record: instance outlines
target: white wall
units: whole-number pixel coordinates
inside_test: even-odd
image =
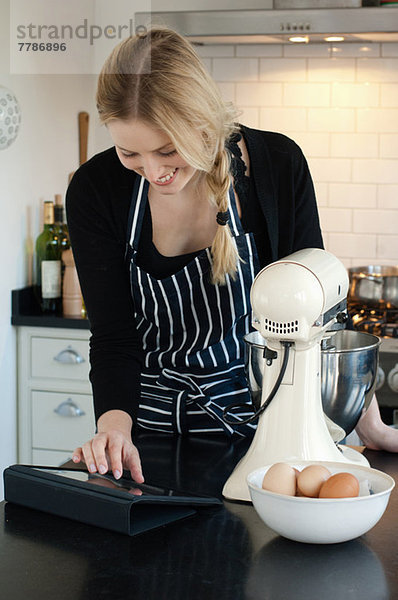
[[[250,126],[282,132],[296,140],[307,157],[315,183],[326,248],[340,258],[347,267],[374,264],[398,264],[398,44],[364,44],[336,45],[334,50],[328,44],[300,45],[243,45],[205,46],[198,49],[210,71],[219,84],[226,99],[231,100],[242,109],[241,121]]]
[[[243,8],[241,0],[151,0],[151,12],[174,11],[181,11],[185,10],[190,11],[213,10],[234,10]],[[271,9],[273,6],[273,0],[247,0],[244,4],[244,9]]]

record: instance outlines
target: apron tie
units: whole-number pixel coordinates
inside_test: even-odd
[[[223,399],[214,394],[210,395],[209,392],[213,385],[206,384],[202,387],[196,383],[194,379],[188,374],[171,370],[173,369],[163,368],[156,384],[161,388],[176,392],[175,415],[177,429],[179,433],[184,433],[187,431],[186,420],[186,409],[188,405],[195,403],[207,413],[230,435],[234,434],[243,435],[245,427],[241,427],[243,431],[237,430],[223,419],[223,415],[225,408],[225,403],[223,403]],[[246,403],[247,409],[251,412],[250,408],[252,404]],[[221,386],[223,381],[218,381],[217,387]],[[241,420],[237,414],[235,423]],[[238,381],[241,377],[233,377],[232,381],[236,379]]]

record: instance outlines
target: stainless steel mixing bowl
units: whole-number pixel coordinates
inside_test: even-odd
[[[374,392],[377,378],[379,338],[371,334],[348,330],[339,330],[329,338],[323,341],[321,352],[321,394],[324,413],[348,434],[355,428],[361,415],[363,409],[368,407]],[[265,359],[263,355],[266,342],[260,333],[256,331],[245,335],[245,371],[254,406],[258,408],[261,402],[262,379]]]

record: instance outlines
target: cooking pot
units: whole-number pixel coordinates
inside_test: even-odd
[[[349,286],[348,299],[352,301],[372,307],[398,308],[398,266],[372,266],[354,267],[348,269],[350,282]]]
[[[326,416],[335,424],[344,430],[346,435],[353,431],[358,422],[364,408],[367,409],[374,393],[377,379],[378,355],[380,340],[377,336],[362,332],[341,329],[323,341],[321,352],[321,394],[323,410]],[[244,336],[245,346],[245,372],[251,394],[253,405],[257,408],[261,406],[262,380],[265,363],[264,352],[266,341],[256,330]]]

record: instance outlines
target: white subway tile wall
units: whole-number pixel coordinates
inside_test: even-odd
[[[211,73],[219,84],[224,98],[233,102],[241,112],[239,120],[249,126],[281,132],[294,139],[301,147],[307,158],[314,181],[326,249],[338,256],[347,267],[374,264],[398,265],[398,43],[354,44],[244,45],[206,46],[197,48]]]

